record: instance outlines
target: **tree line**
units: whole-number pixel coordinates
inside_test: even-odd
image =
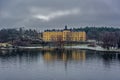
[[[35,39],[39,37],[39,33],[35,30],[30,29],[26,29],[26,30],[22,28],[16,29],[12,28],[14,29],[1,29],[0,32],[0,42],[6,42],[18,40],[23,39]]]
[[[108,49],[113,48],[120,48],[120,28],[108,27],[86,27],[82,28],[73,28],[74,31],[85,31],[87,35],[87,39],[99,41],[97,42],[101,42],[101,46]]]

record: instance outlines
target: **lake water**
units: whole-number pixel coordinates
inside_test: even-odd
[[[91,51],[87,50],[74,50],[56,51],[50,51],[32,50],[22,50],[18,51],[1,51],[0,54],[0,80],[120,80],[120,54],[116,53],[100,52]]]

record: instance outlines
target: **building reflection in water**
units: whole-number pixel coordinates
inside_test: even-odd
[[[44,52],[43,56],[44,60],[48,62],[60,60],[63,61],[84,61],[86,58],[86,54],[84,50],[80,51],[81,50],[77,50],[71,51],[72,50],[68,51],[67,50],[65,51],[60,51],[48,52]]]
[[[67,50],[63,51],[53,51],[49,52],[51,51],[47,52],[47,51],[43,53],[43,58],[46,64],[47,62],[47,64],[50,63],[50,65],[52,61],[54,65],[56,62],[56,64],[60,62],[59,61],[63,63],[65,68],[65,72],[67,70],[68,64],[69,62],[74,61],[73,63],[76,62],[80,62],[81,60],[81,62],[86,60],[86,51],[82,50]]]
[[[101,63],[107,68],[110,68],[113,63],[116,64],[120,64],[120,55],[119,53],[109,52],[99,52],[87,50],[69,50],[59,51],[55,50],[51,51],[33,50],[21,50],[13,51],[15,50],[10,51],[4,50],[2,51],[1,49],[0,54],[0,66],[3,66],[4,68],[4,64],[6,66],[10,64],[21,65],[27,64],[29,65],[33,65],[33,63],[36,64],[34,63],[39,63],[40,61],[44,63],[42,64],[52,64],[53,67],[53,64],[58,65],[58,64],[63,65],[64,65],[66,70],[67,66],[67,65],[72,64],[76,65],[76,63],[80,64],[81,66],[81,62],[84,63],[92,63],[97,64],[96,61],[96,60]]]

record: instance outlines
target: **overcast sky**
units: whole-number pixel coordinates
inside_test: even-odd
[[[21,27],[30,28],[34,28],[38,30],[43,30],[49,28],[47,29],[56,28],[62,28],[66,25],[71,28],[72,27],[91,26],[112,26],[119,27],[120,25],[120,0],[0,0],[0,28],[13,28],[13,27],[17,28]]]

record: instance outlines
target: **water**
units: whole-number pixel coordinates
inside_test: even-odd
[[[75,50],[57,51],[49,51],[31,50],[23,50],[19,51],[2,51],[0,54],[0,80],[120,80],[120,54],[116,53],[97,52],[93,51],[85,50]]]

